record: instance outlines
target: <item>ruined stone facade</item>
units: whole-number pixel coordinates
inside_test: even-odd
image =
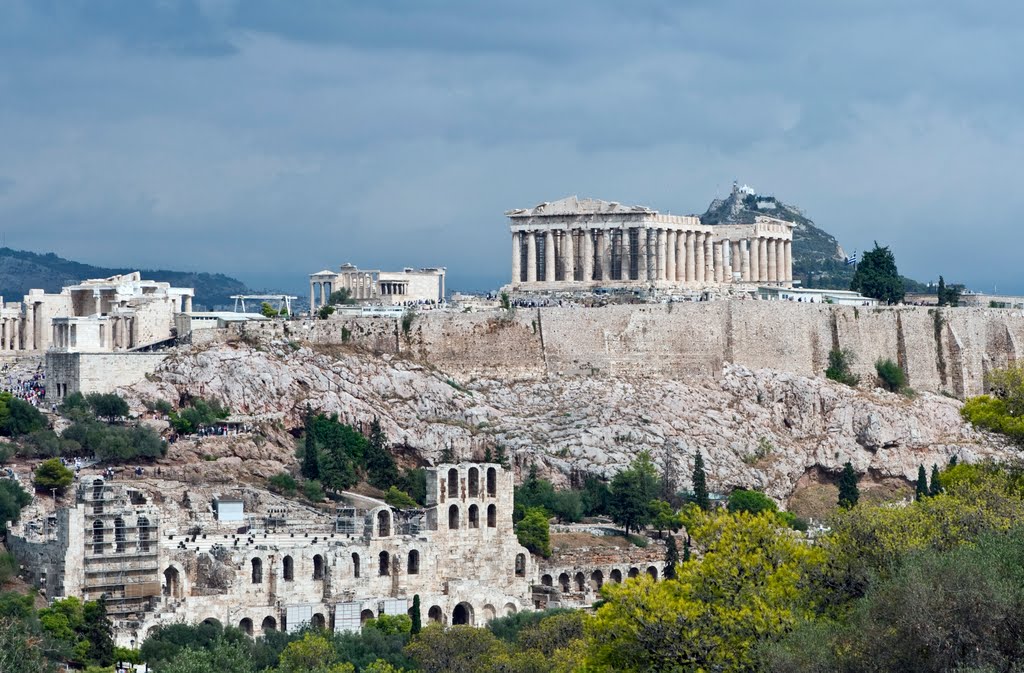
[[[543,587],[553,570],[542,574],[535,558],[517,541],[512,524],[513,474],[496,464],[463,463],[436,467],[427,471],[427,503],[424,509],[399,511],[380,502],[371,507],[338,507],[332,514],[249,488],[217,494],[178,482],[107,482],[100,478],[84,477],[74,505],[42,521],[28,513],[11,531],[12,548],[50,597],[74,595],[89,598],[107,594],[119,644],[140,643],[153,628],[164,623],[215,621],[258,635],[272,629],[296,630],[307,623],[339,631],[360,629],[362,623],[381,614],[407,614],[415,595],[420,595],[422,620],[480,625],[494,618],[548,604],[548,598],[535,597],[534,587]],[[554,598],[557,605],[584,605],[596,599],[596,593],[568,591]],[[620,574],[612,563],[586,568],[587,576],[621,577],[630,563],[619,558]],[[215,499],[245,508],[243,516],[228,516],[214,505]]]
[[[64,287],[60,293],[50,294],[38,289],[30,290],[21,303],[0,303],[0,355],[17,355],[43,352],[52,347],[68,352],[108,352],[129,350],[164,340],[171,336],[176,313],[191,312],[194,290],[190,288],[175,288],[166,283],[142,279],[139,271],[103,279],[85,280],[78,284]]]
[[[522,291],[555,291],[615,288],[701,289],[739,284],[767,283],[788,286],[792,285],[792,244],[794,223],[758,215],[753,224],[704,226],[697,217],[662,214],[643,206],[631,206],[593,199],[579,199],[574,196],[524,209],[506,211],[512,236],[512,289]]]

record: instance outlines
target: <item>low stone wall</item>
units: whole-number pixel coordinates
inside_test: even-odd
[[[619,305],[597,308],[563,307],[517,309],[511,316],[501,312],[463,314],[437,311],[419,314],[407,325],[399,318],[358,318],[242,324],[241,332],[321,344],[350,344],[376,352],[403,355],[429,363],[452,375],[468,379],[493,376],[497,369],[506,377],[537,379],[549,376],[655,376],[677,378],[716,376],[726,361],[757,369],[772,369],[807,376],[823,375],[831,348],[849,349],[855,356],[853,371],[866,380],[875,380],[874,363],[881,358],[891,358],[902,367],[912,388],[962,397],[982,392],[985,372],[1017,361],[1024,338],[1024,311],[976,308],[854,307],[767,301],[719,301],[660,305]]]

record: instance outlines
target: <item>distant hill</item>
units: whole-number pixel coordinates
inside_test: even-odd
[[[704,214],[700,216],[703,224],[752,224],[756,215],[765,215],[795,223],[793,247],[793,278],[806,287],[834,289],[849,289],[854,273],[854,267],[845,263],[847,255],[835,237],[818,227],[799,207],[787,204],[773,196],[758,194],[748,186],[739,187],[734,184],[731,194],[723,199],[714,199]],[[923,284],[904,277],[904,284],[908,291],[919,291]]]
[[[52,253],[42,254],[5,248],[0,248],[0,293],[6,301],[19,301],[30,289],[37,288],[53,293],[59,292],[63,286],[74,284],[86,279],[101,278],[140,270],[144,279],[167,282],[176,287],[191,287],[195,289],[194,307],[198,310],[200,305],[207,308],[233,304],[230,295],[252,292],[240,281],[222,274],[217,274],[131,268],[105,268],[64,259]]]

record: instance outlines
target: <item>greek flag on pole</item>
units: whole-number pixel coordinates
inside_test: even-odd
[[[855,250],[851,255],[846,257],[845,262],[846,265],[857,265],[857,253]]]

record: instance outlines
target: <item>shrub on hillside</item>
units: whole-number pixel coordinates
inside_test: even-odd
[[[902,392],[906,387],[906,376],[902,369],[889,358],[877,360],[875,365],[876,371],[879,381],[885,388],[891,392]]]
[[[852,387],[858,385],[859,381],[859,377],[851,373],[850,368],[855,360],[852,351],[845,349],[832,349],[829,354],[829,365],[825,373],[827,378]]]
[[[58,458],[53,458],[43,462],[36,468],[35,475],[35,486],[37,490],[46,490],[55,489],[61,492],[73,483],[74,475],[72,471],[64,466]]]

